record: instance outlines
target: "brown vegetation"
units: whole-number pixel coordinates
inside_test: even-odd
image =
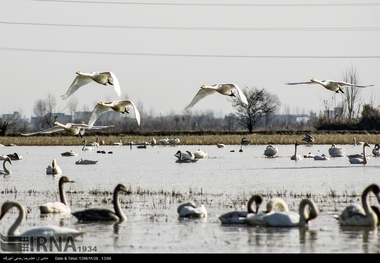
[[[89,142],[96,141],[97,137],[105,142],[105,145],[111,145],[121,139],[124,145],[131,141],[135,144],[144,141],[150,142],[153,137],[157,140],[166,137],[170,138],[175,137],[179,137],[181,145],[215,145],[221,142],[227,145],[239,145],[243,137],[246,137],[252,145],[262,145],[271,142],[275,144],[293,144],[296,142],[303,143],[302,140],[305,134],[311,134],[315,139],[314,144],[353,144],[355,137],[357,141],[364,141],[370,144],[374,144],[379,142],[379,134],[376,132],[356,131],[358,132],[338,131],[312,131],[257,131],[252,134],[248,134],[243,132],[234,133],[218,132],[176,132],[160,133],[162,132],[129,135],[131,134],[125,134],[89,133],[84,135],[84,138],[79,138],[61,133],[26,137],[18,135],[10,136],[0,137],[0,143],[5,145],[13,143],[19,146],[37,146],[60,145],[82,145],[85,138]]]

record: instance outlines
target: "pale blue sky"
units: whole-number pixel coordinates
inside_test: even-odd
[[[58,110],[65,109],[67,102],[60,99],[76,76],[75,71],[112,71],[118,76],[123,96],[119,99],[111,86],[106,88],[94,83],[82,87],[74,95],[79,103],[78,111],[85,107],[92,110],[96,102],[121,99],[127,97],[138,105],[142,105],[145,112],[164,115],[171,113],[181,113],[197,92],[201,85],[222,82],[233,82],[242,88],[247,87],[266,88],[270,93],[277,94],[282,104],[280,114],[288,110],[292,113],[307,113],[311,110],[318,112],[323,109],[323,100],[340,100],[342,96],[315,85],[287,86],[281,81],[306,81],[312,78],[341,80],[347,69],[355,67],[360,79],[360,84],[375,84],[361,92],[364,103],[374,102],[374,106],[380,105],[380,52],[379,48],[380,30],[380,3],[376,1],[332,1],[253,1],[196,1],[185,0],[177,1],[166,0],[156,1],[51,1],[3,0],[0,12],[0,27],[1,35],[0,52],[2,81],[1,85],[0,114],[21,110],[26,117],[30,117],[36,100],[46,98],[49,93],[56,95]],[[193,111],[204,111],[209,109],[222,116],[235,111],[225,97],[216,94],[203,99],[193,107]]]

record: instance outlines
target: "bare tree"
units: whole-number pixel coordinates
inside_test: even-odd
[[[0,120],[0,135],[4,137],[8,129],[12,128],[17,126],[21,118],[21,116],[19,112],[15,111],[12,115],[10,114],[4,115],[3,113],[3,117]]]
[[[345,87],[344,102],[344,106],[345,110],[347,113],[347,117],[350,121],[351,120],[358,117],[360,112],[360,110],[362,103],[360,95],[361,89],[356,87]],[[345,72],[343,76],[343,80],[350,83],[355,84],[359,84],[359,77],[357,71],[355,67],[351,66],[351,68],[348,68]]]
[[[239,100],[235,98],[228,99],[232,102],[234,108],[237,110],[236,114],[238,118],[240,125],[248,129],[249,133],[253,133],[253,129],[258,126],[264,116],[268,117],[268,121],[270,115],[276,112],[280,104],[278,97],[269,93],[265,91],[265,88],[258,90],[257,88],[253,89],[246,88],[242,90],[246,96],[248,101],[248,105],[244,104]]]

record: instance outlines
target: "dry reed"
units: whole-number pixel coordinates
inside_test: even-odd
[[[151,142],[153,136],[134,135],[116,136],[94,136],[90,135],[83,138],[78,138],[74,136],[63,136],[55,134],[51,135],[22,137],[18,136],[14,137],[10,136],[0,137],[0,144],[14,144],[20,146],[72,146],[83,145],[84,141],[91,142],[96,141],[97,137],[107,145],[111,145],[121,139],[126,146],[131,141],[137,144],[144,141]],[[296,142],[304,144],[306,143],[301,140],[305,136],[301,134],[262,134],[234,135],[211,135],[192,135],[164,136],[169,138],[176,137],[180,139],[180,145],[215,145],[221,142],[227,145],[240,145],[242,137],[245,137],[249,140],[251,145],[261,145],[269,143],[286,145],[287,144],[293,144]],[[353,144],[355,137],[357,142],[362,141],[371,144],[379,143],[380,142],[378,134],[354,134],[346,133],[342,134],[334,133],[319,133],[312,136],[316,139],[313,144],[334,144],[341,145]],[[158,141],[161,137],[159,138],[154,138]]]

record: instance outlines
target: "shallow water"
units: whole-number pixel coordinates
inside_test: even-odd
[[[360,194],[367,185],[379,182],[377,173],[380,167],[380,158],[371,157],[367,165],[351,165],[346,157],[332,158],[328,161],[316,161],[310,158],[292,162],[289,157],[294,154],[294,145],[275,145],[279,149],[278,158],[265,158],[263,154],[266,145],[255,145],[243,146],[243,152],[239,152],[240,145],[227,145],[224,149],[213,146],[157,146],[146,149],[131,148],[127,146],[101,146],[92,152],[81,152],[81,146],[0,147],[0,153],[7,154],[17,152],[23,156],[23,160],[14,161],[8,166],[12,171],[12,176],[2,178],[1,203],[10,199],[19,201],[30,210],[20,228],[21,233],[30,227],[49,224],[66,226],[86,231],[85,235],[75,241],[76,253],[85,248],[96,249],[96,253],[163,252],[207,252],[304,253],[380,253],[379,235],[377,229],[365,228],[342,228],[332,216],[340,212],[350,202],[360,203],[360,197],[351,197],[342,195]],[[299,200],[307,194],[311,194],[321,211],[318,217],[311,221],[309,228],[275,228],[238,225],[221,225],[218,215],[234,210],[245,210],[246,199],[255,193],[265,194],[264,203],[272,196],[283,195],[291,210],[298,211]],[[41,217],[37,206],[41,203],[58,200],[59,196],[57,191],[59,176],[46,175],[45,170],[55,157],[64,174],[76,182],[64,185],[73,212],[88,207],[106,207],[112,209],[112,195],[94,195],[89,192],[95,190],[111,192],[119,182],[136,192],[138,188],[146,194],[121,195],[123,210],[129,219],[119,224],[107,223],[79,223],[75,217],[61,218],[57,216]],[[208,211],[207,219],[189,220],[179,219],[176,210],[179,203],[190,199],[204,203]],[[208,152],[208,158],[194,163],[175,163],[177,149],[194,151],[200,148]],[[329,145],[299,145],[299,153],[328,154]],[[0,221],[0,232],[5,235],[11,223],[16,219],[18,212],[15,208]],[[363,146],[343,145],[346,154],[361,153]],[[99,161],[96,165],[76,165],[75,161],[82,157]],[[77,151],[79,156],[62,157],[60,153],[69,150]],[[112,151],[112,154],[100,154],[96,150]],[[331,199],[332,192],[341,196]],[[367,154],[371,155],[371,149],[367,148]]]

